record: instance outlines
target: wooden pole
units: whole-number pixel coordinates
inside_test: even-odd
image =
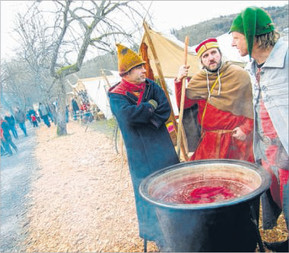
[[[186,84],[186,78],[183,78],[182,82],[181,97],[180,105],[179,120],[178,124],[179,128],[177,139],[177,153],[179,157],[180,155],[180,147],[182,140],[182,132],[184,131],[183,128],[182,122],[184,109],[185,92]],[[186,36],[185,39],[184,59],[184,63],[186,67],[187,64],[187,60],[188,46],[188,36]]]
[[[155,62],[156,67],[158,74],[161,86],[164,91],[167,98],[170,106],[171,108],[171,113],[169,119],[173,124],[174,126],[175,131],[178,132],[178,128],[176,120],[174,114],[173,109],[168,92],[166,86],[163,74],[158,57],[150,36],[149,34],[149,30],[148,26],[145,21],[143,24],[148,41],[150,49],[151,49]],[[187,153],[186,154],[183,144],[181,147],[184,158],[187,162],[188,158]]]
[[[102,75],[105,80],[109,89],[111,86],[104,71],[102,68],[101,71]]]

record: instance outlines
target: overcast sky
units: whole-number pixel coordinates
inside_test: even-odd
[[[153,1],[150,9],[153,13],[155,26],[154,28],[162,31],[172,28],[180,29],[185,26],[193,25],[206,20],[223,15],[237,14],[244,9],[249,6],[267,7],[270,6],[283,6],[289,3],[287,1]]]
[[[167,33],[173,28],[180,29],[181,27],[196,24],[202,21],[208,20],[212,18],[221,16],[222,15],[237,14],[245,8],[249,6],[267,7],[270,6],[283,6],[289,3],[287,1],[144,1],[143,3],[153,17],[153,28],[155,31]],[[17,11],[22,10],[24,11],[27,7],[27,3],[32,1],[15,1],[1,0],[1,57],[8,57],[13,54],[13,47],[16,46],[11,34],[13,27],[13,22]]]

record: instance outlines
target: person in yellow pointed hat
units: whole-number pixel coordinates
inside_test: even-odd
[[[288,154],[289,150],[288,138],[288,100],[289,96],[288,91],[289,66],[288,53],[288,37],[284,39],[280,38],[280,34],[276,30],[272,19],[268,12],[261,8],[252,6],[245,9],[234,18],[229,32],[232,34],[232,46],[237,48],[241,56],[249,55],[251,61],[247,64],[246,68],[251,77],[253,89],[253,99],[255,120],[254,147],[254,156],[271,175],[272,179],[270,190],[262,195],[263,228],[267,230],[272,228],[277,225],[277,220],[282,210],[286,221],[287,231],[289,227],[289,158]],[[276,243],[265,243],[266,247],[274,251],[288,251],[288,240]]]
[[[163,245],[165,245],[154,207],[142,199],[139,192],[139,186],[142,180],[150,174],[168,166],[180,163],[165,123],[169,118],[171,111],[171,107],[164,92],[159,85],[152,80],[146,78],[146,70],[144,66],[145,62],[140,55],[125,46],[120,44],[116,44],[118,57],[118,70],[121,77],[121,81],[111,88],[108,93],[111,110],[116,119],[124,140],[127,154],[129,168],[134,190],[140,237],[146,240],[155,241],[160,249],[164,251]]]
[[[137,66],[142,65],[146,63],[147,62],[143,61],[142,57],[130,49],[120,44],[116,44],[117,48],[118,60],[118,70],[121,76],[122,76],[126,73],[133,68]]]

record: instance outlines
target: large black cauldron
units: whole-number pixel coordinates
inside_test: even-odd
[[[198,252],[202,251],[211,252],[252,252],[256,250],[257,240],[256,226],[252,221],[252,206],[258,207],[256,211],[258,214],[259,206],[259,198],[262,193],[270,187],[270,175],[264,170],[251,163],[235,160],[201,160],[199,161],[188,162],[168,167],[152,174],[143,180],[140,186],[140,194],[147,201],[156,207],[158,218],[166,244],[165,246],[167,251],[180,252]],[[202,197],[195,202],[190,197],[190,193],[194,189],[201,186],[204,189],[214,188],[215,190],[223,187],[235,194],[228,199],[228,195],[225,191],[220,199],[213,200]]]

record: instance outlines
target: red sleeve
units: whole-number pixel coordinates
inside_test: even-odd
[[[175,84],[175,88],[176,100],[178,108],[180,108],[181,93],[182,87],[182,81],[177,82],[175,78],[174,82]],[[184,109],[192,107],[196,102],[195,100],[190,99],[185,96],[184,107]]]
[[[247,118],[245,118],[244,123],[241,125],[240,126],[241,130],[247,135],[250,134],[253,129],[254,125],[254,123],[253,119]]]

